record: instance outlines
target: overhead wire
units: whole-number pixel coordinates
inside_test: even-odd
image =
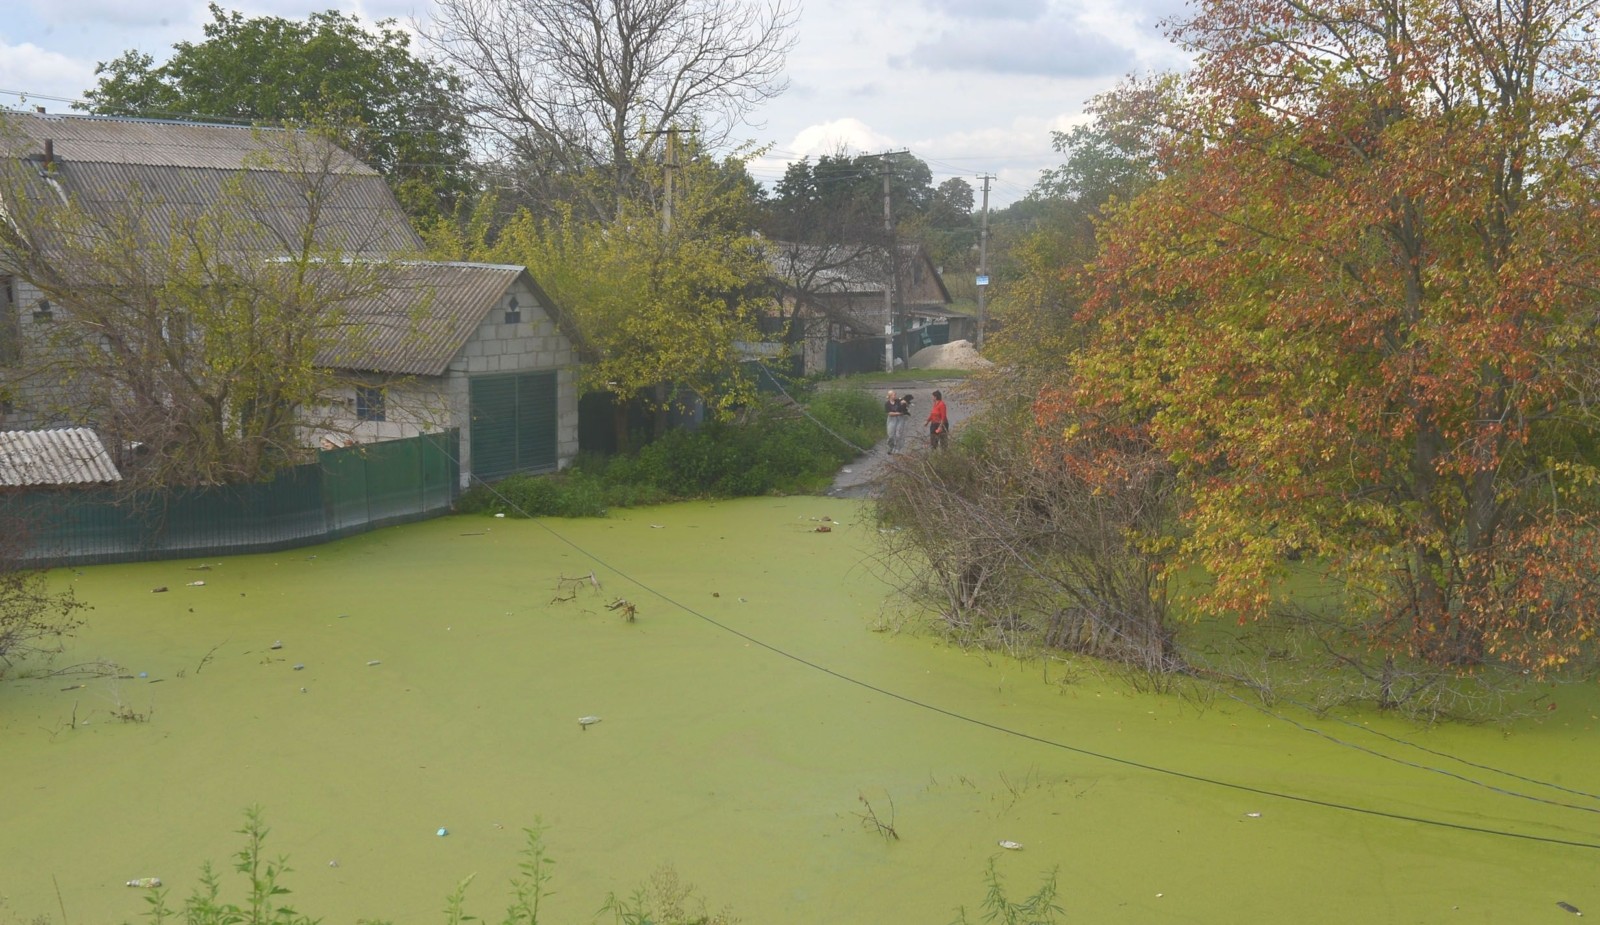
[[[785,649],[710,616],[656,588],[572,540],[528,512],[478,475],[468,476],[482,486],[505,505],[525,517],[550,536],[591,561],[665,603],[709,625],[768,652],[835,679],[919,709],[1025,741],[1135,769],[1210,786],[1332,810],[1445,829],[1568,847],[1600,850],[1600,842],[1515,831],[1381,809],[1302,795],[1158,765],[1023,731],[909,696],[842,672]]]

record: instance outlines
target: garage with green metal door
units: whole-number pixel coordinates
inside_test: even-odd
[[[490,480],[523,471],[548,471],[557,468],[557,373],[551,371],[508,375],[474,376],[469,381],[470,425],[470,469],[475,477]]]

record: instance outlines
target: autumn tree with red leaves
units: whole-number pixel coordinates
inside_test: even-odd
[[[1600,626],[1600,365],[1600,238],[1600,46],[1592,35],[1598,3],[1581,0],[1207,0],[1175,37],[1195,55],[1195,68],[1181,80],[1130,87],[1099,102],[1103,118],[1133,117],[1163,127],[1156,183],[1117,210],[1102,232],[1084,319],[1092,328],[1091,346],[1075,360],[1071,385],[1037,407],[1059,432],[1093,437],[1095,420],[1135,422],[1174,465],[1187,502],[1177,534],[1181,562],[1202,565],[1215,580],[1200,603],[1210,611],[1250,618],[1266,613],[1273,579],[1293,553],[1318,556],[1347,581],[1349,605],[1376,646],[1449,666],[1502,662],[1548,672],[1583,654]]]

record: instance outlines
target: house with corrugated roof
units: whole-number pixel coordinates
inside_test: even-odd
[[[472,475],[489,481],[515,472],[555,470],[571,461],[578,449],[576,358],[571,339],[561,330],[554,304],[523,266],[419,261],[402,266],[407,283],[349,309],[343,335],[320,354],[319,364],[346,371],[351,384],[309,417],[325,423],[310,434],[323,445],[403,438],[453,428],[460,429],[463,488]],[[396,301],[402,298],[420,303],[421,310],[408,315]]]
[[[912,352],[935,341],[931,332],[962,316],[950,307],[952,300],[939,271],[924,248],[916,244],[901,244],[892,252],[876,244],[810,244],[776,241],[768,243],[768,262],[781,314],[768,321],[768,334],[782,334],[804,359],[802,372],[840,374],[883,369],[888,337],[892,330],[897,361],[904,362]]]
[[[324,139],[288,131],[123,118],[0,112],[0,168],[23,181],[5,186],[29,198],[29,205],[71,202],[114,224],[136,198],[144,234],[159,248],[163,235],[190,232],[192,220],[247,184],[251,232],[231,241],[226,259],[266,264],[281,258],[298,234],[313,228],[318,248],[347,261],[384,261],[394,285],[340,306],[337,336],[318,353],[323,366],[347,371],[350,384],[321,408],[305,409],[307,445],[383,440],[460,427],[463,479],[558,468],[577,454],[575,357],[548,298],[522,267],[420,262],[422,244],[382,176]],[[20,275],[0,276],[0,375],[31,348],[38,350],[65,312]],[[0,391],[0,425],[33,427],[94,422],[96,412],[70,396],[70,383],[25,382]],[[310,202],[293,171],[298,160],[305,173],[331,178],[325,196]],[[54,243],[46,236],[29,243],[46,255]]]

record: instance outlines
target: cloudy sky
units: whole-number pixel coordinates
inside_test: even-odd
[[[743,136],[773,145],[772,158],[755,166],[757,178],[770,183],[789,159],[832,152],[842,145],[859,152],[906,148],[931,165],[936,183],[952,176],[996,175],[991,202],[1000,206],[1026,193],[1041,169],[1059,163],[1049,133],[1081,122],[1083,102],[1129,73],[1181,67],[1181,58],[1164,37],[1160,22],[1183,12],[1184,0],[802,0],[796,44],[788,59],[789,90],[754,113]],[[210,19],[204,0],[9,0],[0,14],[0,106],[41,105],[60,112],[94,83],[94,65],[135,47],[163,61],[173,42],[201,39],[201,25]],[[389,16],[408,22],[427,20],[429,0],[244,0],[219,3],[251,15],[297,17],[335,5],[368,21]]]

